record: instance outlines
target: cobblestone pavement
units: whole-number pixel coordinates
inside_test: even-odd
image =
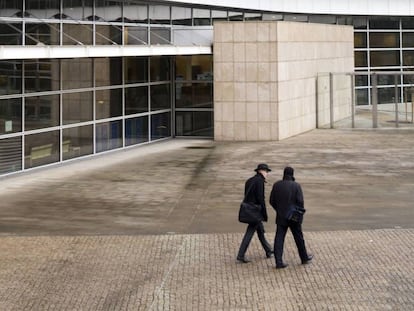
[[[0,310],[412,310],[414,303],[414,213],[413,209],[414,169],[414,133],[409,130],[388,130],[317,130],[279,142],[221,143],[204,140],[173,140],[32,171],[0,179]],[[275,270],[273,260],[266,259],[255,237],[247,255],[254,261],[246,265],[235,263],[235,257],[245,226],[237,222],[236,217],[245,179],[253,174],[253,170],[259,162],[267,162],[272,168],[266,191],[268,197],[272,183],[279,179],[284,165],[295,166],[297,179],[303,186],[307,211],[304,228],[307,245],[316,258],[310,265],[301,266],[292,237],[288,234],[285,249],[285,261],[291,265],[285,270]],[[266,225],[268,240],[273,242],[275,213],[268,207],[270,221]]]

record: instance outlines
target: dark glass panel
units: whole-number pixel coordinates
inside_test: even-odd
[[[230,21],[243,21],[244,17],[244,16],[243,12],[235,12],[229,11],[228,13],[228,17]]]
[[[199,26],[197,25],[204,26],[211,25],[210,12],[210,10],[206,9],[199,9],[193,8],[193,22],[195,26]]]
[[[25,14],[35,18],[42,19],[47,19],[60,18],[60,0],[49,0],[45,1],[39,0],[25,0],[25,7],[26,11]]]
[[[25,78],[25,93],[35,92],[52,91],[60,89],[60,80],[59,59],[36,59],[32,60],[24,60]]]
[[[407,48],[414,47],[414,32],[410,32],[408,33],[402,33],[402,46],[403,48]]]
[[[148,88],[147,86],[143,86],[141,87],[135,87],[125,88],[125,115],[129,115],[131,114],[147,112],[149,110],[148,107]]]
[[[121,26],[111,25],[96,25],[96,30],[95,39],[96,45],[108,45],[117,44],[121,45],[122,43],[122,28]]]
[[[122,136],[123,134],[122,123],[121,119],[116,121],[100,123],[96,125],[96,151],[97,153],[122,147]]]
[[[262,20],[262,14],[260,13],[245,13],[244,16],[244,20],[248,21],[249,20]]]
[[[356,75],[355,78],[355,86],[368,86],[368,75],[364,75],[366,74],[362,75]]]
[[[6,134],[18,132],[22,131],[22,104],[20,98],[15,98],[13,99],[4,99],[0,100],[0,134]]]
[[[149,140],[148,116],[142,116],[144,117],[133,118],[125,120],[125,145],[128,146],[145,142]]]
[[[129,45],[143,45],[148,44],[148,27],[136,26],[127,26],[129,27],[125,27],[124,34],[124,44]]]
[[[60,136],[59,131],[50,131],[50,132],[28,135],[25,136],[25,168],[35,167],[52,163],[60,161],[60,142],[59,144]]]
[[[10,23],[0,22],[0,45],[21,45],[22,43],[22,24],[20,23]]]
[[[301,22],[308,22],[308,17],[307,15],[297,14],[285,14],[284,17],[284,21]]]
[[[96,90],[96,103],[95,107],[96,115],[96,119],[101,119],[114,117],[122,115],[122,89],[110,89],[106,90]]]
[[[393,87],[389,87],[391,88],[379,88],[378,91],[378,104],[386,104],[395,103],[395,88]],[[398,99],[396,100],[400,101],[400,88],[398,88]]]
[[[151,140],[155,140],[171,136],[171,115],[168,111],[168,113],[163,113],[152,115],[151,116]]]
[[[414,19],[411,17],[407,18],[403,18],[402,21],[402,28],[405,29],[414,29]]]
[[[21,11],[23,6],[22,5],[23,1],[21,0],[1,0],[0,3],[0,10],[1,14],[0,15],[3,17],[21,17],[22,12]]]
[[[176,112],[176,136],[192,136],[213,137],[213,112],[209,111],[194,111],[184,112],[178,111],[180,112]]]
[[[414,85],[414,74],[406,74],[408,75],[403,75],[403,83],[406,84]],[[413,70],[414,68],[412,69],[410,70]],[[414,89],[413,90],[414,92]]]
[[[340,25],[352,25],[354,24],[353,17],[349,16],[339,16],[337,20],[337,23]]]
[[[63,9],[63,14],[65,14],[71,20],[86,20],[89,15],[90,17],[93,13],[93,0],[64,0],[66,1],[62,1]]]
[[[82,92],[80,93],[72,93],[62,94],[62,114],[63,124],[70,124],[82,122],[89,121],[93,120],[93,92]]]
[[[175,70],[176,74],[176,80],[181,80],[188,81],[195,80],[212,81],[213,78],[212,73],[212,56],[208,55],[195,55],[193,56],[177,56],[175,64],[176,66]]]
[[[124,5],[124,9],[123,12],[125,20],[129,22],[140,23],[148,23],[148,6],[144,4],[138,4],[133,1],[125,1]]]
[[[388,18],[388,19],[379,18],[371,17],[369,21],[369,25],[370,29],[399,29],[399,20],[397,19]]]
[[[14,172],[22,170],[22,137],[13,137],[15,138],[0,139],[0,174],[5,174]]]
[[[378,85],[395,85],[395,75],[393,74],[386,75],[380,74],[378,76]],[[400,84],[401,82],[401,76],[399,75],[397,75],[397,83]],[[389,70],[392,71],[396,71],[394,70]],[[382,72],[385,70],[381,70]]]
[[[150,77],[151,81],[166,81],[170,80],[170,57],[166,56],[155,56],[150,58]]]
[[[370,47],[373,48],[397,48],[400,46],[399,33],[377,33],[371,32],[369,35]]]
[[[355,94],[356,98],[356,105],[367,105],[369,104],[368,89],[357,89]]]
[[[100,0],[95,0],[95,15],[100,17],[102,20],[107,21],[122,21],[122,2],[120,1]]]
[[[78,58],[74,59],[61,59],[62,83],[62,89],[72,89],[92,87],[93,85],[93,73],[92,58]]]
[[[355,67],[366,67],[368,66],[367,53],[366,51],[355,51],[355,55],[354,53],[355,59]]]
[[[31,130],[57,126],[60,124],[60,108],[59,95],[48,95],[44,96],[40,96],[28,97],[25,100],[25,130]]]
[[[151,44],[158,44],[162,45],[171,44],[171,30],[170,28],[152,27],[150,29],[150,40]]]
[[[139,83],[148,82],[148,58],[146,57],[126,57],[125,60],[125,84]]]
[[[354,16],[353,21],[354,29],[367,29],[367,19],[364,17],[359,17],[361,18],[355,17]]]
[[[50,23],[49,24],[43,23],[26,23],[26,30],[25,39],[26,45],[38,45],[42,44],[49,45],[60,45],[60,32],[59,25]]]
[[[176,99],[175,103],[177,108],[211,108],[213,105],[213,83],[180,83],[176,82]]]
[[[414,51],[412,50],[410,51],[403,51],[403,65],[406,66],[414,66]]]
[[[76,127],[72,128],[64,129],[62,135],[62,156],[63,160],[65,160],[82,156],[88,155],[93,153],[93,125],[88,125],[86,126]]]
[[[150,5],[149,8],[149,15],[150,23],[153,24],[170,24],[170,8],[169,6],[157,5]]]
[[[22,92],[22,61],[18,60],[7,60],[5,61],[0,61],[0,95],[18,94]]]
[[[367,46],[367,33],[365,32],[355,32],[354,35],[354,47],[357,48],[366,48]]]
[[[118,85],[122,84],[122,58],[116,57],[111,58],[94,58],[95,82],[95,86],[105,86]]]
[[[171,104],[170,85],[168,84],[162,84],[158,85],[151,85],[150,87],[150,91],[151,111],[167,109],[171,109]]]
[[[75,45],[79,44],[90,45],[93,43],[93,29],[92,25],[76,24],[63,24],[63,36],[62,40],[64,45]]]
[[[370,54],[370,63],[371,67],[394,66],[399,66],[400,64],[400,56],[399,51],[371,51]]]
[[[265,21],[280,21],[284,19],[282,18],[284,18],[282,14],[270,14],[264,13],[262,17],[262,20]]]
[[[337,23],[337,19],[336,16],[330,15],[309,15],[309,22],[312,23],[332,24],[336,24]]]

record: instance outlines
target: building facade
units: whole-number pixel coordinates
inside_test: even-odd
[[[293,21],[297,22],[347,25],[354,26],[354,71],[408,71],[414,69],[414,0],[358,0],[338,1],[330,0],[266,1],[143,1],[65,0],[0,0],[0,175],[5,175],[37,167],[175,137],[214,137],[213,62],[213,26],[216,21]],[[355,85],[357,104],[370,105],[371,79],[367,76],[358,76]],[[395,77],[381,76],[379,92],[380,103],[393,102]],[[398,82],[401,98],[405,97],[403,88],[414,86],[414,82],[402,75]]]

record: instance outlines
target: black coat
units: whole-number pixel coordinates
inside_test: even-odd
[[[276,224],[288,226],[288,215],[292,204],[296,205],[304,210],[304,202],[302,190],[300,184],[294,181],[292,177],[286,175],[283,180],[277,181],[273,186],[270,197],[270,203],[276,212]]]
[[[263,220],[266,221],[268,220],[268,217],[266,209],[265,198],[265,179],[262,174],[258,173],[256,175],[248,179],[245,184],[245,202],[253,203],[262,207],[261,212],[263,216]]]

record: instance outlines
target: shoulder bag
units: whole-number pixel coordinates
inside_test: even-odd
[[[263,221],[263,216],[261,212],[261,205],[254,204],[249,202],[245,202],[247,195],[250,191],[252,187],[252,184],[246,193],[246,194],[243,200],[240,205],[239,214],[239,222],[243,223],[252,224],[256,224],[262,221]]]

